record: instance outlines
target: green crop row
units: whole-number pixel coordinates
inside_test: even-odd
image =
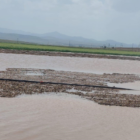
[[[117,55],[134,56],[140,56],[140,52],[129,51],[123,50],[110,49],[106,49],[88,48],[72,47],[55,46],[39,45],[32,44],[28,44],[12,43],[0,43],[0,49],[8,49],[23,50],[27,50],[44,51],[50,51],[61,52],[65,52],[82,53],[87,53],[98,54],[113,55]]]

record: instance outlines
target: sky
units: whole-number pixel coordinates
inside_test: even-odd
[[[56,31],[67,35],[74,36],[81,36],[86,38],[90,38],[98,40],[113,40],[122,42],[127,43],[135,43],[140,44],[140,0],[0,0],[0,27],[3,28],[26,31],[29,32],[42,34],[43,33],[53,32]]]

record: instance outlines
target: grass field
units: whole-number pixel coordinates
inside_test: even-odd
[[[2,43],[1,41],[0,45],[0,49],[7,49],[24,50],[28,50],[43,51],[47,51],[64,52],[68,52],[79,53],[83,53],[100,54],[113,55],[117,55],[134,56],[140,56],[140,51],[133,51],[125,50],[109,49],[102,49],[88,48],[72,47],[55,46],[48,46],[42,45],[28,44],[12,43]]]

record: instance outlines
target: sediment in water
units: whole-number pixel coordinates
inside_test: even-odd
[[[113,55],[109,55],[97,54],[83,53],[79,53],[63,52],[57,52],[45,51],[41,51],[25,50],[20,50],[4,49],[0,49],[0,53],[7,53],[20,54],[24,54],[37,55],[41,55],[52,56],[56,56],[71,57],[80,57],[95,58],[99,58],[114,59],[129,60],[135,60],[140,61],[140,57],[130,56]]]
[[[103,89],[91,87],[78,86],[62,85],[44,84],[34,83],[30,83],[22,82],[24,83],[9,81],[0,81],[0,96],[3,97],[14,97],[18,95],[25,94],[37,94],[35,93],[41,94],[45,93],[56,92],[56,93],[61,92],[71,94],[78,95],[82,97],[95,102],[102,105],[119,106],[136,107],[140,107],[140,95],[136,95],[118,94],[119,90],[113,89]],[[140,78],[134,75],[125,74],[127,75],[119,74],[105,74],[101,75],[91,74],[78,73],[74,72],[66,72],[49,70],[33,69],[7,69],[7,71],[4,71],[0,73],[0,78],[6,78],[28,80],[36,80],[40,81],[40,80],[53,82],[54,80],[58,82],[62,82],[82,84],[100,85],[107,86],[106,82],[122,83],[135,81],[140,80]],[[77,91],[73,91],[68,91],[68,89],[76,89]],[[85,94],[82,92],[83,90]],[[33,75],[36,74],[37,72],[37,75]],[[91,92],[94,91],[94,93]]]

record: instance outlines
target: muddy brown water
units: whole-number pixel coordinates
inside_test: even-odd
[[[32,95],[24,95],[14,98],[0,98],[0,140],[66,140],[121,140],[125,140],[123,139],[132,140],[139,140],[140,136],[140,112],[139,108],[115,107],[105,106],[99,105],[91,101],[85,100],[79,97],[75,96],[67,96],[64,93],[60,95],[58,94],[52,94]],[[105,59],[81,58],[59,57],[40,56],[26,55],[4,54],[0,54],[0,70],[4,70],[7,68],[33,68],[52,69],[59,70],[84,72],[101,73],[123,73],[140,74],[140,61],[115,60]]]
[[[124,60],[107,59],[89,58],[68,57],[50,56],[40,56],[34,55],[14,54],[10,54],[0,53],[0,70],[4,70],[7,68],[30,68],[49,69],[59,70],[68,71],[84,72],[89,73],[96,73],[100,74],[105,73],[116,73],[135,74],[140,74],[140,61]]]
[[[117,87],[124,88],[130,88],[135,90],[122,90],[118,93],[123,94],[129,94],[140,95],[140,81],[134,81],[136,82],[122,83],[117,84],[115,83],[108,83],[108,86],[115,87],[113,86]]]
[[[139,130],[140,132],[140,113],[139,109],[128,108],[122,107],[116,107],[102,106],[95,103],[91,101],[85,100],[79,98],[54,95],[51,96],[47,95],[34,95],[30,96],[23,96],[16,98],[10,99],[6,99],[0,98],[0,139],[3,140],[64,140],[107,140],[111,139],[116,140],[125,140],[123,139],[132,140],[139,140],[140,135]]]

